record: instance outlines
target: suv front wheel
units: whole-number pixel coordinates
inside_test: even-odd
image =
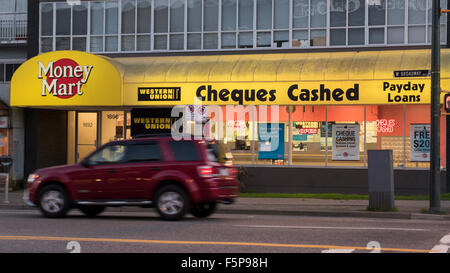
[[[155,193],[156,208],[161,217],[165,220],[178,220],[184,217],[184,216],[189,209],[189,198],[184,189],[178,186],[174,185],[168,185],[161,188]]]
[[[40,191],[38,197],[38,204],[39,208],[44,215],[45,216],[51,218],[60,218],[65,216],[70,207],[70,200],[66,191],[62,186],[54,184],[50,184],[52,185],[44,186]]]

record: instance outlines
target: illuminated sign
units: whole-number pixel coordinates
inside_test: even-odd
[[[394,132],[395,122],[394,118],[389,120],[385,119],[378,119],[380,120],[376,120],[377,127],[377,131],[380,133],[390,133]]]
[[[299,129],[298,133],[301,134],[316,134],[318,133],[318,129],[316,128],[303,128]]]
[[[302,122],[293,122],[294,132],[301,135],[306,134],[317,134],[320,127],[320,123],[318,122],[300,121]]]

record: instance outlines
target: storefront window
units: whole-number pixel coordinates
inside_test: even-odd
[[[104,144],[112,141],[124,139],[124,111],[102,111],[101,131],[101,135],[102,139],[101,144]]]
[[[0,131],[0,154],[1,156],[5,156],[8,155],[8,129],[6,128],[1,128]],[[3,118],[5,117],[0,117]]]
[[[395,168],[429,168],[429,159],[418,161],[413,159],[410,154],[411,148],[410,134],[412,126],[421,125],[430,126],[429,105],[374,105],[338,106],[334,105],[322,106],[295,106],[291,117],[292,127],[292,142],[291,146],[292,158],[291,165],[304,166],[331,166],[368,167],[368,151],[380,149],[393,150],[393,163]],[[278,120],[272,126],[279,124],[284,128],[283,140],[284,144],[284,156],[279,159],[260,158],[260,152],[265,148],[259,137],[260,129],[270,123],[270,119],[261,116],[261,107],[256,107],[255,123],[249,115],[239,119],[236,115],[233,119],[224,117],[223,124],[224,143],[232,155],[234,164],[289,165],[289,115],[285,106],[280,106],[278,112]],[[441,143],[445,143],[445,118],[441,118]],[[445,145],[441,144],[441,166],[444,167]],[[214,124],[211,132],[217,139],[216,124]],[[225,114],[226,107],[222,107]]]
[[[426,151],[430,145],[425,138],[419,138],[419,133],[425,135],[430,122],[430,105],[314,105],[303,106],[293,106],[291,117],[291,128],[289,124],[289,115],[286,106],[239,106],[219,106],[222,112],[221,122],[208,120],[208,127],[203,123],[203,134],[217,140],[222,143],[236,165],[289,165],[289,154],[291,153],[292,160],[290,164],[295,166],[352,167],[368,167],[368,151],[380,149],[393,151],[393,163],[395,168],[429,168],[429,155],[425,156],[421,151]],[[81,159],[100,145],[111,141],[131,138],[131,113],[126,111],[79,112],[72,111],[68,112],[68,164]],[[278,133],[273,129],[273,133],[278,134],[279,144],[276,151],[268,157],[263,155],[271,146],[261,137],[271,128],[280,128]],[[445,116],[441,120],[441,167],[445,167]],[[1,144],[7,134],[0,130],[0,154],[3,150]],[[289,129],[292,129],[292,143],[289,142]],[[423,149],[412,150],[415,143]],[[233,111],[228,117],[227,111]],[[411,140],[411,133],[416,135]]]

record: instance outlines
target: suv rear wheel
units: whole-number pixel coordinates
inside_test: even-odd
[[[161,217],[165,220],[178,220],[184,217],[184,216],[188,210],[189,204],[189,198],[184,189],[178,186],[174,185],[167,185],[169,186],[164,186],[157,191],[155,196],[156,204],[156,208]]]
[[[204,218],[209,216],[214,213],[217,207],[217,203],[213,202],[209,202],[211,203],[201,203],[194,206],[193,207],[191,210],[192,215],[199,218]]]
[[[53,218],[60,218],[64,217],[67,213],[70,207],[70,200],[66,191],[61,185],[52,184],[43,187],[40,191],[38,197],[38,206],[41,211],[46,217]]]

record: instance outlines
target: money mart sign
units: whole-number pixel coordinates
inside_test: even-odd
[[[81,66],[75,61],[71,59],[61,59],[55,62],[51,61],[45,66],[42,62],[38,62],[39,69],[38,78],[42,80],[42,89],[41,96],[45,96],[48,94],[61,98],[69,98],[75,95],[83,95],[83,92],[80,87],[87,82],[94,66],[92,65],[87,65]]]
[[[103,57],[83,52],[75,51],[56,51],[39,55],[27,61],[19,67],[13,76],[11,83],[11,106],[88,106],[93,105],[118,106],[122,106],[122,79],[117,69],[110,61]]]

